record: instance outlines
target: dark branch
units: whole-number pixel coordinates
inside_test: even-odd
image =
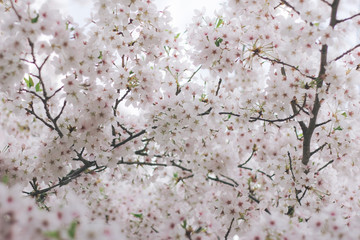
[[[257,172],[261,173],[266,176],[271,180],[274,180],[272,178],[276,175],[274,174],[270,175],[264,172],[265,171],[257,170]]]
[[[290,4],[285,0],[281,0],[282,3],[286,5],[286,6],[290,8],[299,15],[300,15],[300,12],[298,11]]]
[[[236,187],[236,185],[239,185],[237,183],[235,184],[219,179],[217,175],[215,178],[208,176],[207,175],[207,179],[217,182],[218,182],[228,185],[232,187]]]
[[[77,178],[81,176],[82,172],[83,173],[91,167],[95,165],[95,162],[88,162],[88,164],[86,164],[79,168],[75,170],[71,170],[65,177],[59,179],[58,183],[46,188],[42,189],[38,189],[36,184],[34,182],[30,182],[31,186],[32,186],[33,190],[32,192],[23,192],[29,195],[34,197],[38,197],[38,196],[46,193],[57,187],[60,187],[66,185],[72,181],[72,180]]]
[[[146,131],[144,130],[141,131],[135,134],[128,137],[128,138],[121,142],[116,144],[112,144],[113,149],[114,149],[125,144],[130,141],[146,133]]]
[[[224,237],[225,239],[226,240],[227,240],[231,230],[233,222],[234,222],[234,218],[232,218],[230,225]]]
[[[116,113],[118,106],[120,103],[121,102],[125,99],[126,96],[130,93],[131,89],[129,87],[126,92],[120,99],[116,99],[115,101],[115,105],[113,107],[113,112],[114,116],[118,115]]]
[[[332,6],[330,2],[329,4],[329,2],[325,0],[321,0],[321,1],[331,7]]]
[[[234,183],[236,187],[240,185],[233,179],[229,177],[222,174],[219,175],[229,180]]]
[[[288,152],[288,156],[289,160],[290,170],[292,177],[293,181],[295,182],[296,179],[293,171],[292,163],[292,159],[289,150]]]
[[[324,148],[328,143],[325,143],[318,148],[310,153],[310,157],[311,156]]]
[[[334,0],[332,4],[331,5],[332,10],[331,13],[330,25],[333,29],[335,26],[338,22],[338,20],[336,18],[338,8],[340,0]]]
[[[243,163],[238,165],[239,168],[241,168],[249,162],[253,156],[255,152],[255,149],[253,149],[251,154],[249,158]]]
[[[339,20],[337,20],[337,23],[341,23],[352,19],[358,16],[360,16],[360,13],[358,13],[350,17]]]
[[[172,166],[178,167],[179,168],[183,170],[184,171],[192,172],[192,170],[184,167],[174,162],[176,161],[172,160],[171,159]]]
[[[200,65],[196,71],[191,75],[188,81],[189,82],[190,82],[197,72],[201,69],[202,65]]]
[[[272,63],[275,63],[290,67],[292,69],[297,71],[302,75],[305,77],[309,78],[313,80],[317,78],[314,77],[309,75],[307,75],[300,70],[299,69],[299,68],[295,66],[284,62],[278,59],[273,59],[263,56],[259,55],[261,54],[255,53],[255,55],[262,59],[269,61]]]
[[[219,112],[220,115],[229,115],[239,117],[242,115],[230,112]]]
[[[335,161],[333,160],[330,161],[316,171],[316,173],[318,173],[329,165]]]
[[[336,61],[340,59],[357,48],[360,47],[360,44],[355,45],[353,48],[352,48],[346,51],[337,57],[335,59],[331,60],[331,62]]]
[[[315,128],[319,127],[328,123],[331,122],[331,119],[330,119],[326,121],[315,125]]]
[[[197,115],[198,116],[202,116],[210,114],[210,113],[212,109],[212,107],[211,107],[204,112]]]
[[[222,82],[222,80],[220,77],[218,84],[216,92],[216,95],[217,97],[220,89],[220,86]]]

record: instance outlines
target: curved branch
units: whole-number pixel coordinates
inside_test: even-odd
[[[352,48],[346,51],[334,59],[329,62],[331,62],[336,61],[340,59],[357,48],[360,47],[360,44],[355,45],[353,48]]]
[[[295,66],[284,62],[278,59],[273,59],[263,56],[262,57],[259,53],[255,53],[255,55],[262,59],[269,61],[272,63],[275,63],[283,65],[289,67],[294,70],[298,71],[301,75],[310,79],[315,80],[316,78],[312,76],[308,75],[307,75],[300,70]]]
[[[340,23],[350,20],[358,16],[360,16],[360,13],[358,13],[350,17],[339,20],[337,20],[337,24]]]

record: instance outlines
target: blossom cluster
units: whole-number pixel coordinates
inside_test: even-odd
[[[344,10],[344,2],[339,0],[270,1],[266,0],[227,0],[213,17],[204,17],[204,12],[196,11],[192,24],[185,33],[178,33],[171,25],[171,17],[167,9],[159,11],[151,0],[97,0],[93,14],[85,27],[78,26],[71,17],[66,17],[46,3],[38,8],[34,1],[0,0],[0,35],[4,41],[0,47],[0,193],[0,239],[230,239],[236,236],[241,239],[356,239],[360,238],[359,199],[359,128],[357,122],[360,116],[357,80],[359,76],[360,44],[349,43],[348,38],[359,24],[359,13]]]

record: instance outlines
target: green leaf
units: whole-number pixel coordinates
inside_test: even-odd
[[[29,79],[28,81],[25,77],[24,79],[25,81],[28,88],[29,88]]]
[[[215,44],[218,48],[219,47],[221,42],[223,41],[223,39],[219,37],[219,38],[216,39]]]
[[[344,130],[340,127],[342,126],[337,126],[339,127],[334,128],[334,131],[339,130],[339,131]]]
[[[34,86],[34,83],[32,78],[31,77],[30,75],[28,79],[24,78],[25,81],[28,88],[32,88],[30,87]]]
[[[216,27],[214,28],[219,28],[223,23],[224,22],[223,19],[219,18],[218,18],[216,22]]]
[[[201,227],[198,227],[197,231],[196,229],[195,232],[196,234],[200,233],[202,231],[206,232],[205,231],[205,229]]]
[[[71,239],[75,239],[75,238],[77,223],[76,221],[72,221],[68,230],[68,234]]]
[[[180,34],[179,32],[174,38],[176,39],[179,38]]]
[[[36,17],[31,19],[31,23],[35,23],[38,22],[39,16],[39,15],[38,13]]]
[[[136,213],[130,213],[135,217],[141,219],[143,218],[143,214],[139,213],[138,214]]]
[[[29,77],[29,87],[35,86],[34,85],[34,83],[32,78],[31,77],[30,75]]]
[[[41,92],[42,90],[40,86],[40,82],[38,82],[35,87],[36,92]]]
[[[5,176],[2,176],[1,181],[2,182],[5,184],[8,184],[9,180],[8,176],[7,175],[3,175]]]
[[[174,173],[173,176],[176,180],[178,177],[178,173]]]
[[[98,58],[98,59],[102,59],[103,58],[102,51],[100,51]]]
[[[343,115],[345,117],[347,117],[347,115],[345,111],[344,113],[340,114]]]
[[[181,225],[182,228],[186,229],[187,225],[187,221],[185,219]]]
[[[49,238],[58,239],[60,239],[60,232],[58,231],[47,231],[49,232],[45,232],[44,235]]]

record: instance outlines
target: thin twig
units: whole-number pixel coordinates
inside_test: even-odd
[[[230,112],[219,112],[220,115],[229,115],[239,117],[242,115]]]
[[[218,84],[216,92],[216,95],[217,97],[220,89],[220,86],[222,82],[222,80],[220,77]]]
[[[323,122],[315,125],[315,128],[319,127],[328,123],[331,122],[331,119],[328,120]]]
[[[200,65],[196,71],[191,75],[188,81],[189,82],[190,82],[196,73],[201,69],[202,65]]]
[[[328,143],[325,142],[325,143],[315,150],[310,153],[310,157],[311,156],[324,148]]]
[[[146,133],[146,132],[147,131],[143,130],[139,132],[134,135],[129,136],[128,138],[121,142],[116,144],[112,144],[113,148],[112,150],[118,147],[123,145],[128,142]]]
[[[228,185],[232,187],[236,187],[236,184],[230,183],[226,181],[219,179],[217,175],[215,178],[208,176],[207,175],[207,179],[212,180],[216,182],[218,182]]]
[[[116,99],[115,102],[115,104],[113,108],[113,113],[115,117],[117,114],[116,112],[119,104],[120,104],[120,101],[121,103],[130,92],[131,90],[129,87],[126,92],[120,99]]]
[[[222,174],[219,175],[233,182],[234,183],[236,187],[240,185],[233,179],[229,177]]]
[[[239,168],[241,168],[249,162],[253,156],[256,151],[253,149],[251,154],[249,158],[243,163],[238,165]]]
[[[329,4],[329,2],[325,0],[321,0],[321,1],[331,7],[332,6],[330,2]]]
[[[204,112],[197,115],[198,116],[204,116],[210,114],[210,113],[212,109],[212,107],[211,107]]]
[[[293,181],[295,182],[296,179],[293,171],[292,162],[291,155],[290,157],[290,153],[288,150],[288,156],[289,160],[290,170],[292,177]]]
[[[323,166],[316,171],[316,173],[318,173],[329,165],[335,161],[333,160],[332,160],[328,162]]]
[[[339,20],[337,20],[337,23],[341,23],[352,19],[358,16],[360,16],[360,13],[358,13],[350,17]]]
[[[360,47],[360,44],[355,45],[353,48],[352,48],[346,51],[334,59],[329,62],[331,62],[336,61],[340,59],[357,48]]]
[[[232,218],[230,225],[224,237],[225,239],[226,240],[227,240],[231,230],[233,222],[234,222],[234,218]]]
[[[286,6],[290,8],[299,15],[300,15],[300,12],[298,11],[290,4],[285,0],[281,0],[282,3],[286,5]]]

